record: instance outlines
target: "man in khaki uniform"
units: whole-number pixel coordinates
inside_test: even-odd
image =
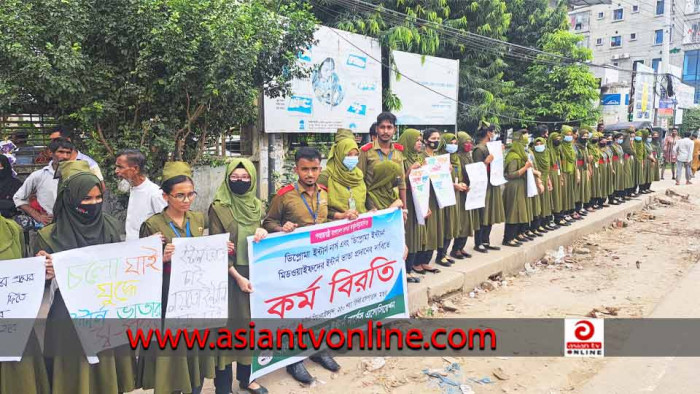
[[[307,147],[302,147],[295,153],[295,171],[298,176],[298,183],[285,186],[279,190],[273,199],[269,210],[263,222],[263,227],[269,232],[292,232],[297,228],[326,222],[328,215],[328,195],[325,187],[317,183],[321,170],[321,154],[315,149]],[[309,384],[314,380],[301,361],[286,367],[288,372],[299,382]],[[341,368],[327,352],[322,351],[309,358],[334,373]]]
[[[377,139],[373,142],[364,145],[360,148],[360,152],[358,166],[364,174],[365,182],[368,188],[373,184],[374,166],[378,163],[385,160],[390,160],[396,162],[403,169],[403,155],[404,147],[397,143],[392,142],[393,137],[396,132],[396,116],[389,112],[383,112],[377,116],[376,129]],[[398,186],[399,192],[399,196],[405,208],[406,205],[406,187],[405,174],[402,173],[401,179]]]

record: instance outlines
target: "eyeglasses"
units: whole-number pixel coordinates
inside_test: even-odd
[[[251,181],[251,179],[248,175],[248,177],[233,177],[233,176],[228,179],[233,182],[242,181],[246,182]]]
[[[179,193],[174,195],[170,194],[168,195],[171,197],[181,202],[184,202],[187,198],[187,200],[191,201],[197,196],[197,192],[193,191],[194,192],[186,193]]]

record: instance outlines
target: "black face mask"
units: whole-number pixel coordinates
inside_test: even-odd
[[[250,190],[251,185],[251,181],[233,181],[229,180],[229,188],[233,194],[241,195],[245,193],[249,190]]]
[[[613,141],[607,141],[607,145],[610,146],[613,144]]]
[[[553,142],[554,146],[559,146],[561,144],[561,140],[554,140]]]
[[[398,187],[400,183],[400,177],[395,178],[392,182],[392,187]]]
[[[599,146],[601,147],[605,147],[607,144],[608,143],[604,141],[600,141],[602,142],[599,142]]]
[[[80,204],[75,208],[77,213],[82,217],[86,219],[86,221],[91,221],[95,219],[99,214],[101,212],[102,202],[94,204]]]
[[[440,143],[440,141],[426,141],[427,146],[434,150],[438,148]]]
[[[599,142],[599,139],[595,138],[591,140],[594,144]]]

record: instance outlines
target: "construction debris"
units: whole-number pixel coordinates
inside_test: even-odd
[[[606,315],[609,316],[617,316],[620,309],[619,307],[603,307],[599,308],[595,308],[585,315],[588,317],[595,318],[599,318]]]

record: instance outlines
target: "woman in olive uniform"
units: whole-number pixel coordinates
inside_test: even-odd
[[[563,140],[560,149],[561,156],[562,176],[564,181],[563,194],[562,192],[563,199],[562,210],[565,215],[564,220],[571,221],[580,219],[580,216],[574,213],[576,195],[575,197],[576,185],[579,180],[577,175],[576,162],[576,153],[573,144],[573,129],[569,126],[562,126],[562,130]]]
[[[645,169],[644,172],[644,182],[641,186],[642,191],[645,195],[652,192],[650,188],[651,184],[654,180],[654,174],[657,168],[655,167],[656,163],[655,152],[653,145],[652,135],[648,129],[643,129],[642,134],[643,142],[645,150],[645,156],[646,158],[644,164]]]
[[[202,236],[208,227],[207,218],[203,213],[190,211],[190,207],[197,195],[192,179],[190,166],[183,162],[168,162],[164,165],[161,188],[168,204],[164,211],[149,218],[142,225],[140,231],[141,239],[158,233],[164,239],[162,297],[162,311],[167,310],[171,268],[171,260],[175,249],[172,243],[173,238]],[[170,393],[180,391],[184,393],[200,393],[204,378],[215,378],[216,358],[212,356],[200,356],[189,350],[186,355],[178,355],[158,356],[151,352],[139,359],[139,381],[144,389],[155,389],[155,393]],[[229,254],[235,249],[233,243],[228,242]]]
[[[467,190],[459,193],[459,198],[456,203],[460,208],[460,218],[461,228],[459,236],[455,239],[452,250],[450,255],[455,258],[470,258],[473,256],[464,250],[467,243],[468,237],[473,235],[479,228],[478,215],[475,210],[464,210],[467,194],[469,189],[467,185]],[[457,132],[458,144],[458,154],[460,161],[459,167],[462,174],[460,181],[469,186],[469,178],[464,166],[473,163],[472,154],[473,142],[471,136],[463,131]]]
[[[460,163],[460,159],[457,153],[458,149],[458,141],[456,135],[452,133],[443,133],[441,137],[441,147],[438,152],[438,155],[449,154],[450,156],[451,178],[453,182],[455,197],[455,201],[460,201],[462,193],[466,192],[467,186],[461,181],[462,177],[462,171]],[[447,267],[455,262],[453,259],[447,257],[447,251],[453,239],[460,236],[461,230],[460,211],[464,211],[464,206],[460,208],[458,204],[444,208],[444,215],[445,237],[442,248],[438,250],[436,261],[439,264]]]
[[[238,247],[235,253],[229,255],[229,281],[228,326],[230,330],[246,329],[251,318],[250,307],[250,294],[253,290],[249,280],[249,261],[247,243],[247,237],[253,236],[255,243],[267,236],[267,231],[260,227],[264,214],[261,201],[256,197],[257,175],[254,164],[247,159],[234,158],[227,164],[226,175],[214,196],[214,200],[209,209],[209,225],[210,235],[229,233],[231,242]],[[232,357],[224,355],[219,359],[220,365],[216,372],[215,385],[217,393],[229,393],[232,385],[232,362],[236,361],[236,377],[239,382],[239,387],[254,394],[265,394],[268,390],[254,381],[249,383],[251,370],[252,357]]]
[[[61,163],[58,170],[60,177],[56,202],[54,208],[54,222],[38,232],[39,255],[45,255],[88,246],[120,242],[120,235],[125,231],[117,220],[102,211],[103,190],[101,181],[92,174],[85,161],[69,161]],[[133,352],[122,348],[106,350],[98,353],[100,363],[90,365],[84,355],[66,356],[67,353],[81,347],[76,331],[69,335],[55,326],[65,327],[61,322],[69,321],[70,316],[59,288],[54,294],[54,298],[48,314],[44,345],[48,372],[51,380],[52,394],[82,394],[127,392],[136,389],[135,368],[135,357]]]
[[[636,165],[635,156],[636,152],[633,144],[634,142],[634,129],[629,129],[628,132],[623,133],[624,135],[623,141],[621,145],[624,153],[625,183],[625,199],[628,200],[637,195],[634,193],[635,185],[635,176]]]
[[[634,191],[639,195],[643,190],[643,186],[646,182],[646,172],[649,168],[646,164],[647,158],[647,154],[642,130],[640,130],[635,133],[634,141],[635,159],[635,187]]]
[[[609,204],[619,205],[619,201],[615,195],[615,182],[616,172],[615,167],[617,163],[615,160],[615,151],[613,148],[613,136],[610,134],[606,135],[602,135],[599,144],[599,149],[606,154],[605,164],[607,168],[605,186],[603,192],[604,196],[607,196],[607,204],[604,199],[602,205],[604,207],[609,207]]]
[[[524,148],[528,142],[526,139],[526,131],[521,130],[514,133],[511,147],[504,160],[504,176],[508,181],[505,185],[503,196],[505,211],[505,225],[504,238],[502,244],[506,246],[517,247],[527,239],[520,234],[522,226],[527,225],[531,217],[530,206],[527,197],[527,170],[532,167]]]
[[[545,187],[542,181],[542,174],[538,167],[536,159],[534,155],[534,148],[535,144],[534,139],[531,144],[533,148],[530,148],[530,144],[524,146],[525,150],[528,156],[528,160],[532,165],[533,174],[535,178],[535,182],[537,186],[537,194],[532,197],[528,197],[528,201],[530,205],[531,218],[529,224],[525,226],[526,231],[521,231],[522,234],[530,238],[543,236],[544,231],[540,231],[541,224],[543,220],[543,215],[541,197]],[[530,138],[528,135],[528,143]]]
[[[477,210],[480,223],[480,228],[475,235],[475,245],[474,249],[485,254],[489,250],[500,250],[500,248],[490,244],[490,236],[492,225],[505,222],[505,216],[501,186],[493,186],[490,182],[490,164],[494,157],[489,151],[487,145],[489,141],[496,140],[494,126],[484,125],[477,132],[476,138],[478,143],[472,154],[473,161],[486,163],[487,169],[487,176],[489,180],[485,201],[485,207]]]
[[[555,131],[549,134],[547,146],[547,151],[549,152],[550,164],[550,176],[552,188],[551,196],[553,219],[550,223],[550,229],[555,229],[563,225],[569,225],[569,223],[564,219],[565,215],[563,211],[564,187],[564,182],[561,169],[561,135]]]
[[[540,179],[543,186],[543,191],[539,195],[541,211],[541,218],[538,229],[538,233],[545,233],[555,228],[549,225],[552,220],[552,199],[553,185],[551,175],[552,171],[551,158],[547,142],[545,138],[539,137],[534,140],[533,153],[538,171],[541,173]]]
[[[401,208],[403,205],[399,197],[397,189],[400,182],[403,169],[399,164],[393,161],[384,160],[376,164],[374,170],[375,180],[372,184],[368,186],[367,199],[367,208],[371,210],[379,210],[391,208]]]
[[[575,141],[574,147],[576,154],[576,168],[579,181],[576,186],[575,203],[575,213],[583,216],[587,215],[587,211],[583,207],[587,207],[590,197],[590,188],[589,157],[587,148],[588,136],[588,130],[585,128],[581,128]]]
[[[660,180],[660,170],[663,154],[663,150],[659,141],[659,133],[653,130],[652,135],[652,145],[654,161],[653,170],[653,182]]]
[[[429,207],[431,214],[425,220],[425,226],[426,236],[425,243],[416,257],[416,262],[421,265],[414,268],[417,273],[423,273],[427,272],[436,273],[440,272],[440,270],[429,265],[434,251],[443,248],[443,244],[445,237],[445,226],[444,209],[440,209],[432,183],[430,183],[430,192]],[[440,133],[437,129],[428,128],[422,134],[424,150],[421,154],[422,160],[424,163],[426,158],[438,155],[442,142]],[[450,266],[451,262],[448,259],[445,263],[436,259],[437,264]]]
[[[613,143],[611,146],[614,151],[613,161],[614,165],[613,166],[615,173],[615,193],[618,201],[621,203],[630,199],[627,195],[628,173],[628,161],[630,160],[624,158],[628,156],[623,147],[624,141],[624,135],[621,133],[616,133],[613,138]]]
[[[37,337],[33,329],[30,335],[21,361],[0,362],[0,394],[13,394],[17,393],[36,394],[48,394],[50,390],[48,375]],[[13,260],[25,257],[24,234],[20,226],[12,220],[0,216],[0,260]],[[48,272],[46,280],[52,279],[52,272]]]
[[[418,223],[416,210],[410,185],[406,191],[406,204],[405,241],[408,249],[408,253],[405,264],[407,272],[407,282],[412,283],[416,283],[420,282],[420,278],[413,275],[413,271],[422,270],[422,265],[418,263],[417,256],[421,251],[424,244],[426,236],[425,231],[425,226]],[[422,142],[421,133],[415,129],[407,129],[401,135],[398,141],[404,148],[403,154],[404,158],[403,162],[405,178],[408,183],[411,170],[419,168],[422,164],[422,159],[421,155],[422,147]]]
[[[359,160],[359,149],[354,138],[341,138],[334,145],[326,167],[319,178],[319,183],[327,186],[329,202],[328,207],[328,216],[330,220],[337,220],[344,219],[355,220],[358,215],[366,212],[366,195],[367,191],[363,173],[357,165]]]
[[[588,150],[591,160],[591,199],[589,203],[589,210],[596,210],[602,208],[603,193],[605,178],[604,174],[607,169],[605,162],[606,155],[602,152],[600,150],[598,145],[602,136],[599,132],[594,132],[592,137],[588,142]]]

